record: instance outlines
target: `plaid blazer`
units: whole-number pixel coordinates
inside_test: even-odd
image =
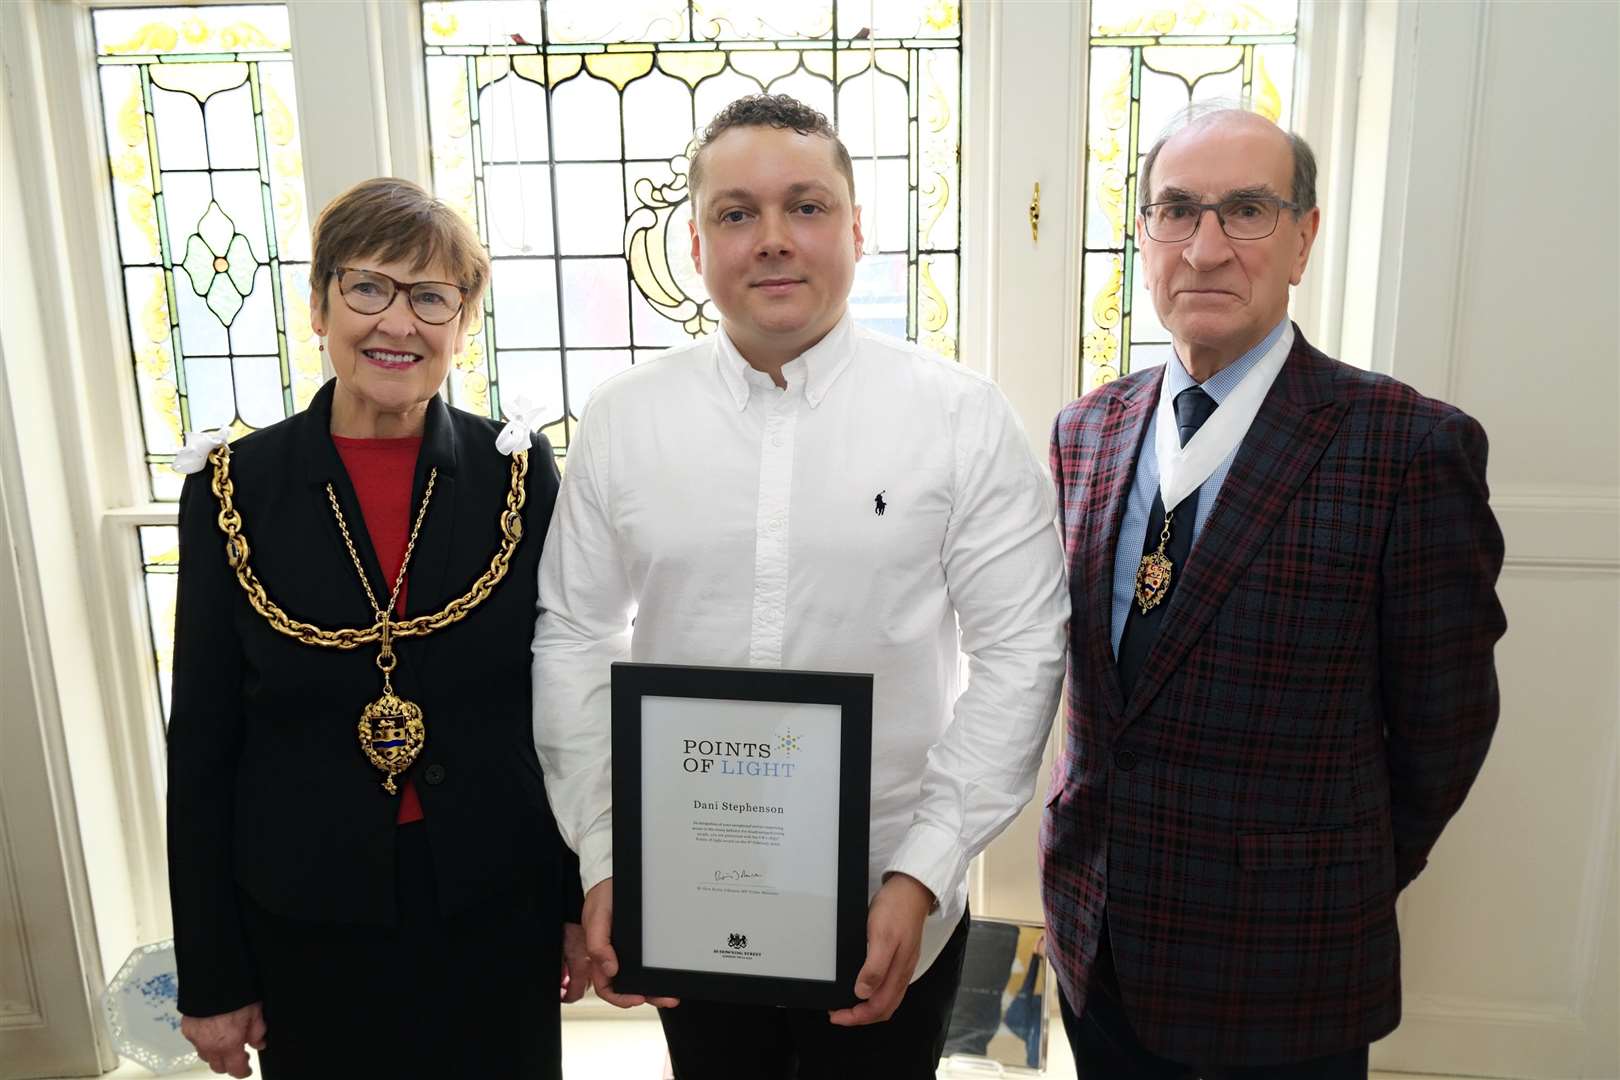
[[[1394,1029],[1401,1017],[1396,894],[1415,877],[1482,765],[1500,708],[1492,651],[1506,624],[1494,587],[1503,557],[1503,539],[1488,506],[1485,433],[1472,418],[1389,378],[1342,365],[1309,346],[1297,330],[1293,350],[1249,430],[1170,600],[1163,629],[1129,698],[1123,697],[1111,648],[1111,592],[1117,540],[1139,449],[1157,405],[1163,369],[1133,373],[1067,406],[1055,421],[1051,451],[1071,580],[1072,618],[1064,736],[1041,825],[1041,872],[1051,960],[1071,1005],[1081,1012],[1105,903],[1126,1012],[1144,1045],[1163,1057],[1197,1065],[1244,1066],[1306,1060],[1369,1043]]]

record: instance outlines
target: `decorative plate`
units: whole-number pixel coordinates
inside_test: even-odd
[[[188,1041],[180,1033],[181,1014],[178,1009],[177,971],[172,939],[136,948],[107,986],[102,1002],[115,1048],[121,1056],[159,1074],[176,1073],[201,1063]]]

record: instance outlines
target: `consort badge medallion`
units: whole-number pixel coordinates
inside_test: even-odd
[[[383,787],[390,794],[396,794],[398,789],[394,778],[408,769],[416,759],[425,741],[425,728],[422,711],[417,705],[386,690],[383,696],[366,707],[358,724],[358,737],[362,750],[374,767],[386,774]]]

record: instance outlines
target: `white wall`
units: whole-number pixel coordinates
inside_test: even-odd
[[[1504,702],[1500,729],[1478,784],[1402,904],[1405,1022],[1374,1054],[1379,1067],[1521,1077],[1620,1077],[1620,994],[1617,990],[1616,787],[1620,636],[1620,352],[1616,337],[1619,225],[1617,218],[1620,7],[1610,3],[1497,1],[1405,5],[1394,21],[1394,87],[1380,257],[1371,267],[1373,365],[1475,415],[1491,436],[1490,485],[1508,548],[1500,589],[1510,627],[1497,655]]]

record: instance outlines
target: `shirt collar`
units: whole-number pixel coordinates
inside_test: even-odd
[[[1228,397],[1279,341],[1288,325],[1286,316],[1264,339],[1237,359],[1200,384],[1187,371],[1177,357],[1166,363],[1166,372],[1163,385],[1163,395],[1173,401],[1183,390],[1200,385],[1218,405]]]
[[[803,391],[808,404],[813,408],[818,406],[853,357],[855,343],[852,317],[847,309],[842,318],[822,340],[782,367],[788,393]],[[753,383],[761,376],[742,356],[722,326],[716,335],[718,368],[723,382],[739,412],[747,407]]]

